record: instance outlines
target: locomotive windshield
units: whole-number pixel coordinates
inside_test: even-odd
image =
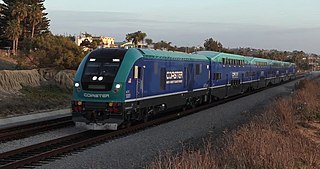
[[[112,77],[115,77],[120,65],[120,63],[118,62],[111,63],[107,62],[92,62],[92,61],[87,63],[87,67],[86,67],[84,75],[100,75]]]
[[[82,78],[82,85],[85,91],[86,90],[90,90],[107,91],[111,90],[113,82],[115,78],[120,67],[122,61],[125,54],[126,50],[120,49],[99,49],[90,53],[90,55],[86,63]]]

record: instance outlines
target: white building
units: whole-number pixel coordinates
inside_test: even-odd
[[[111,48],[115,47],[115,38],[111,37],[104,36],[96,37],[86,36],[82,34],[82,35],[75,37],[75,43],[79,46],[80,46],[82,42],[87,40],[88,41],[91,43],[94,41],[96,41],[99,48],[100,47],[107,48]]]
[[[111,37],[108,37],[100,36],[100,40],[102,41],[104,49],[105,48],[110,48],[114,47],[115,43],[115,38]]]
[[[93,42],[93,38],[91,37],[87,37],[83,35],[80,36],[76,36],[75,38],[75,42],[79,47],[83,41],[88,40],[91,44]]]

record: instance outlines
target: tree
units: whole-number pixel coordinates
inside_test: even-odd
[[[84,36],[87,37],[94,37],[92,35],[86,32],[81,34]]]
[[[139,42],[143,42],[144,40],[147,36],[147,34],[143,32],[139,31],[136,32],[127,34],[126,35],[126,39],[129,43],[130,41],[136,46],[137,46]]]
[[[16,3],[13,7],[11,13],[12,16],[17,20],[18,24],[20,24],[22,20],[26,18],[28,14],[28,9],[27,4],[23,3],[25,2],[20,2],[20,1]]]
[[[148,44],[146,45],[150,45],[153,44],[153,40],[151,39],[145,39],[145,42]]]
[[[210,39],[206,39],[204,45],[205,49],[211,51],[221,51],[223,48],[222,44],[220,42],[216,41],[212,38],[208,38]]]
[[[39,68],[51,67],[61,69],[76,69],[79,64],[84,56],[84,52],[82,51],[81,47],[77,46],[73,41],[71,41],[69,37],[59,36],[55,36],[50,33],[48,34],[44,34],[40,36],[37,36],[33,38],[26,38],[23,42],[25,57],[21,57],[20,63],[22,67],[26,67],[26,66],[30,67]]]
[[[43,15],[40,7],[38,4],[33,4],[28,8],[30,8],[29,11],[28,18],[30,22],[31,26],[31,38],[35,37],[34,36],[35,29],[36,25],[40,23],[42,20]]]
[[[7,6],[3,4],[0,3],[0,47],[3,46],[1,47],[5,47],[9,45],[10,45],[5,33],[7,25],[7,22],[5,18],[5,11],[7,11]]]
[[[35,35],[37,35],[49,33],[50,20],[47,17],[48,13],[44,12],[47,9],[44,6],[44,1],[46,0],[31,0],[30,3],[31,1],[30,5],[32,5],[36,4],[40,9],[42,13],[42,18],[40,22],[36,25],[35,30]],[[30,29],[29,32],[31,32]]]
[[[16,53],[18,49],[19,39],[19,37],[22,33],[20,29],[21,29],[20,25],[21,21],[25,19],[27,17],[28,13],[27,5],[25,3],[21,2],[17,2],[13,8],[11,12],[11,15],[14,17],[15,21],[11,20],[10,24],[8,24],[8,28],[12,28],[15,27],[15,31],[14,36],[18,36],[18,37],[14,37],[13,41],[14,46],[11,47],[14,49],[14,53]],[[9,29],[7,29],[7,34],[8,32],[12,33]],[[9,34],[8,36],[10,36]],[[12,39],[12,36],[11,37]]]
[[[175,49],[175,47],[171,46],[171,42],[167,42],[162,40],[161,41],[154,44],[154,49],[163,49],[170,50],[174,51]]]
[[[20,35],[18,39],[15,43],[16,44],[15,48],[18,49],[19,40],[28,37],[35,37],[33,36],[49,32],[49,21],[46,17],[47,13],[44,12],[45,8],[44,7],[44,0],[3,0],[4,4],[0,3],[0,41],[0,47],[4,47],[8,44],[5,42],[9,41],[8,36],[5,36],[8,25],[12,20],[16,20],[18,24],[22,27],[23,32]]]
[[[13,54],[16,54],[18,47],[18,41],[20,34],[21,36],[22,31],[21,27],[17,20],[13,20],[9,21],[8,25],[5,32],[6,32],[6,35],[8,39],[12,41],[12,46]]]
[[[92,47],[90,48],[94,49],[98,47],[99,46],[103,46],[104,44],[101,38],[93,38],[92,43]]]

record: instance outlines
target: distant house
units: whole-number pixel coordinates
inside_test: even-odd
[[[81,36],[76,36],[75,39],[75,43],[79,46],[80,46],[82,42],[87,40],[88,41],[91,43],[93,42],[93,38],[91,37],[87,37],[83,35],[79,35]]]
[[[116,47],[119,48],[133,48],[134,46],[135,45],[131,42],[115,42]]]
[[[131,42],[127,42],[123,41],[125,42],[115,42],[115,45],[119,48],[132,48],[136,46]],[[148,45],[143,43],[138,43],[136,47],[139,48],[148,48]]]
[[[115,46],[115,38],[111,37],[103,36],[96,37],[86,36],[83,34],[79,35],[81,36],[76,36],[75,39],[75,43],[79,46],[85,41],[90,44],[91,42],[91,45],[86,45],[84,46],[84,50],[89,50],[87,49],[91,47],[95,45],[92,45],[92,44],[94,41],[97,42],[98,47],[107,48],[114,48]]]
[[[103,44],[103,46],[101,47],[108,48],[113,48],[115,45],[115,38],[111,37],[107,37],[102,36],[98,37],[94,37],[101,40]]]

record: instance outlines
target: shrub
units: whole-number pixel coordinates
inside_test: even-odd
[[[253,118],[249,123],[244,125],[240,128],[224,135],[213,144],[212,140],[207,141],[210,142],[204,146],[204,150],[184,150],[180,155],[169,155],[161,156],[147,167],[153,169],[179,169],[185,168],[189,169],[194,168],[226,168],[249,169],[263,168],[267,169],[271,168],[275,169],[308,168],[318,168],[320,165],[320,148],[318,143],[312,139],[310,139],[298,129],[300,124],[307,124],[308,120],[319,120],[320,114],[319,112],[320,108],[320,90],[318,90],[319,82],[315,81],[303,81],[298,85],[299,89],[293,97],[286,97],[278,99],[260,116]]]

